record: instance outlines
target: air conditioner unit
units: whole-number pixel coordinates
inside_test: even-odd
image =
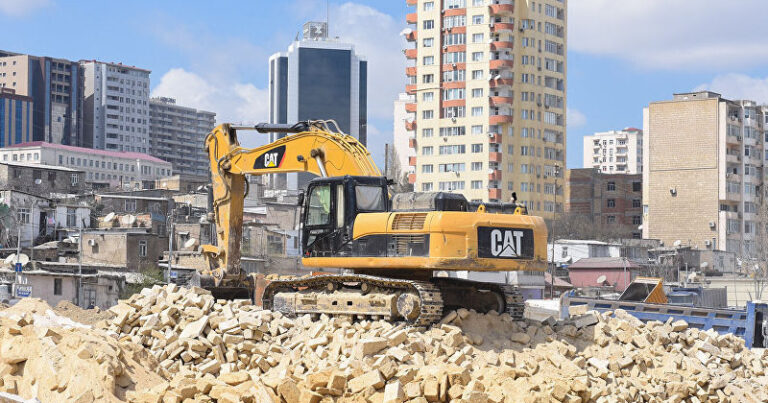
[[[737,141],[742,141],[743,137],[742,139],[742,136],[737,136]]]
[[[716,224],[715,223],[714,221],[710,221],[709,223],[709,227],[712,229],[714,229]]]
[[[88,245],[91,246],[95,246],[96,244],[96,240],[94,239],[89,239],[88,241]]]
[[[711,247],[711,241],[709,240],[705,240],[704,242],[705,246],[709,247],[710,245]]]
[[[519,30],[520,32],[524,32],[524,28],[522,27],[520,27]]]

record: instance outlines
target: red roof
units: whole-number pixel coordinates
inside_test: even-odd
[[[76,152],[80,152],[92,154],[119,158],[136,159],[162,163],[167,161],[147,154],[134,152],[112,151],[79,147],[39,141],[35,141],[33,142],[21,143],[7,146],[6,148],[38,147],[47,148],[52,148]]]
[[[632,127],[628,127],[624,129],[624,131],[631,132],[639,132],[643,130]]]
[[[555,276],[555,280],[554,285],[556,287],[569,288],[573,288],[573,285]],[[551,284],[551,274],[547,272],[545,272],[545,284]]]
[[[640,266],[627,259],[619,257],[598,257],[594,258],[582,258],[567,267],[569,270],[590,269],[624,269],[625,267],[628,269],[640,269]]]

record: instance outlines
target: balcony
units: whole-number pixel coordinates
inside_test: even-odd
[[[415,184],[416,180],[416,174],[414,173],[409,173],[408,176],[408,180],[409,184]]]
[[[418,158],[414,156],[410,156],[408,160],[409,162],[409,166],[416,166],[416,158]]]
[[[417,57],[417,49],[406,49],[404,52],[405,55],[407,59],[416,59]]]
[[[509,49],[513,49],[514,45],[514,42],[508,41],[492,41],[490,45],[490,49],[492,50]]]
[[[413,66],[411,67],[406,67],[406,76],[416,76],[417,74],[417,67]]]
[[[406,103],[405,106],[406,112],[413,113],[415,113],[417,109],[417,107],[416,103]]]
[[[732,144],[737,145],[741,144],[742,140],[742,136],[731,135],[727,135],[726,139],[728,144]]]
[[[510,68],[514,67],[514,61],[512,60],[497,59],[495,60],[491,60],[489,63],[489,68],[493,70],[497,70],[507,67],[505,68]]]
[[[501,200],[502,196],[501,192],[502,193],[501,189],[497,188],[490,188],[489,190],[488,188],[489,199],[492,200]]]
[[[409,148],[411,148],[415,149],[417,146],[417,142],[416,138],[412,137],[410,138],[409,139]]]
[[[732,163],[739,164],[741,160],[741,156],[738,155],[728,154],[726,156],[726,162],[728,163]]]
[[[442,107],[462,107],[466,105],[466,101],[463,99],[460,99],[456,100],[450,100],[442,101]]]
[[[497,78],[499,79],[495,79],[489,80],[489,85],[492,89],[493,88],[500,86],[509,86],[513,85],[513,79],[511,78]]]
[[[405,123],[405,127],[407,131],[411,131],[416,130],[417,125],[415,121],[410,122],[406,121]]]
[[[505,105],[512,105],[513,103],[514,98],[510,96],[490,96],[489,98],[491,107],[492,106]]]
[[[512,4],[494,4],[489,6],[489,11],[491,15],[506,14],[513,14],[514,12],[514,5]]]
[[[449,16],[466,15],[466,8],[458,8],[454,9],[447,9],[443,11],[443,15],[445,16]]]
[[[493,23],[490,27],[490,31],[493,33],[505,31],[514,31],[514,24],[512,23]]]
[[[496,162],[501,163],[502,161],[502,153],[500,152],[489,152],[489,161],[492,162]]]
[[[490,134],[489,135],[489,143],[494,144],[501,144],[502,140],[502,136],[500,134],[496,133],[492,133]]]
[[[491,172],[489,174],[489,180],[492,181],[500,181],[502,178],[502,171],[498,169],[494,169],[496,170],[491,170]]]
[[[405,35],[405,39],[408,41],[416,41],[417,39],[417,31],[411,31],[411,32]]]
[[[408,13],[406,16],[406,22],[409,24],[416,24],[418,20],[417,13],[415,12],[411,13]]]
[[[513,116],[507,115],[493,115],[489,117],[489,124],[493,125],[505,123],[513,123]]]
[[[418,0],[406,0],[406,5],[409,6],[416,6],[418,4]]]
[[[414,94],[417,88],[417,85],[415,84],[409,84],[405,86],[405,89],[406,93],[411,94],[411,95]]]

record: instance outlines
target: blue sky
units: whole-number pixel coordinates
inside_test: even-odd
[[[216,3],[186,0],[113,2],[84,0],[0,0],[0,49],[74,59],[93,59],[127,63],[152,70],[153,95],[173,96],[179,103],[217,112],[219,121],[259,122],[267,117],[267,59],[272,53],[285,50],[307,20],[323,20],[326,15],[326,2],[317,0],[251,1],[222,0]],[[768,28],[761,19],[768,14],[768,2],[761,0],[719,1],[711,0],[570,0],[568,18],[568,167],[580,167],[582,135],[629,126],[642,127],[642,108],[652,101],[668,99],[672,94],[706,87],[732,98],[748,98],[768,103]],[[403,41],[398,34],[405,26],[405,14],[413,10],[402,0],[360,0],[352,2],[329,1],[330,33],[354,44],[369,61],[369,146],[378,164],[383,164],[383,144],[392,140],[392,103],[404,85]],[[264,139],[250,138],[243,142],[254,147]]]

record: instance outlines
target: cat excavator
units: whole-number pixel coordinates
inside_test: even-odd
[[[212,176],[212,212],[215,219],[217,245],[202,245],[202,251],[209,265],[197,273],[195,282],[222,298],[253,298],[255,280],[244,272],[240,260],[244,198],[247,193],[246,175],[307,172],[317,175],[300,195],[301,215],[300,241],[303,266],[327,272],[334,268],[341,274],[327,274],[271,281],[261,297],[264,308],[279,311],[287,315],[316,314],[402,321],[415,325],[427,325],[439,320],[446,309],[468,308],[483,312],[494,311],[522,317],[523,302],[518,288],[507,284],[471,281],[451,276],[450,272],[546,271],[547,231],[543,218],[528,215],[524,205],[516,203],[469,203],[461,194],[441,192],[400,193],[390,197],[387,177],[383,177],[366,148],[355,137],[341,133],[334,121],[307,121],[294,124],[258,124],[254,126],[219,125],[205,139]],[[245,130],[286,135],[271,143],[253,149],[241,147],[237,134]]]

